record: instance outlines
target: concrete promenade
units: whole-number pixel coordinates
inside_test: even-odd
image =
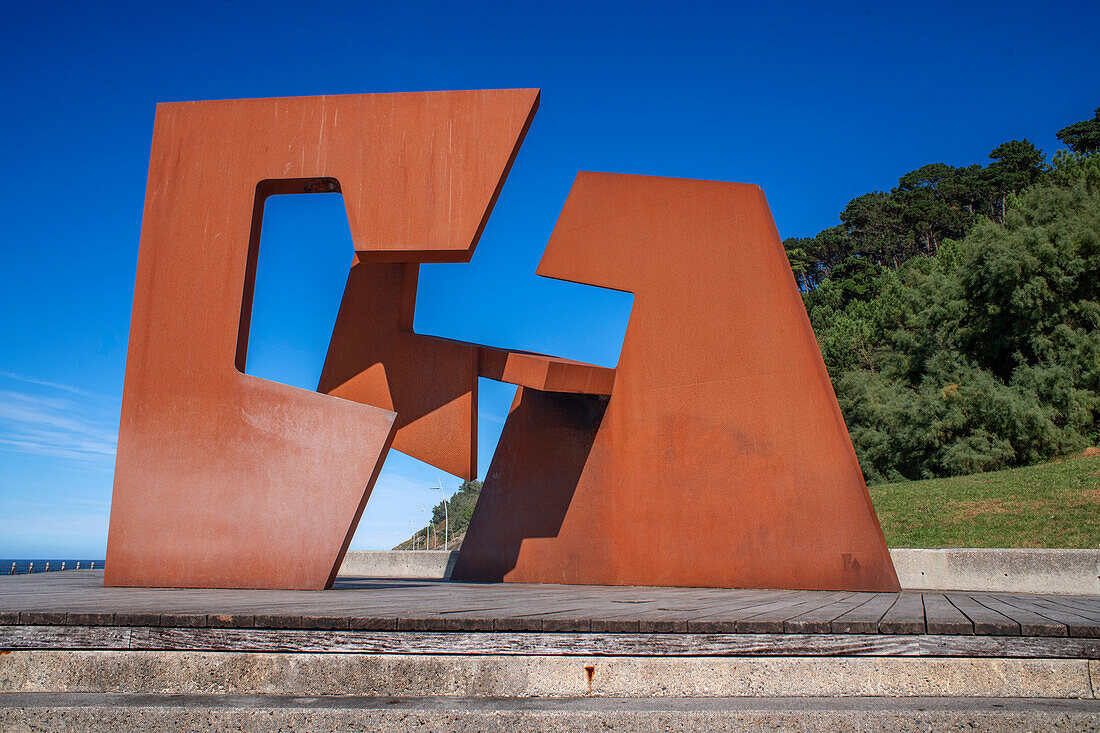
[[[0,578],[0,731],[129,729],[352,730],[773,730],[1092,730],[1100,729],[1100,597],[1002,593],[872,593],[474,584],[409,579],[339,578],[333,591],[315,592],[103,588],[101,570]]]

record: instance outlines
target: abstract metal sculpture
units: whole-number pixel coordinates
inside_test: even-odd
[[[581,172],[577,178],[537,271],[538,275],[635,293],[635,300],[608,402],[519,389],[452,576],[457,579],[569,583],[873,590],[900,589],[819,350],[762,191],[755,185]]]
[[[166,104],[157,109],[144,214],[112,502],[105,584],[118,585],[283,588],[323,588],[332,583],[394,434],[394,412],[270,382],[243,374],[263,202],[269,194],[342,191],[359,262],[466,261],[482,230],[537,105],[537,89],[272,99]]]
[[[486,377],[520,385],[455,569],[454,578],[535,582],[897,590],[897,579],[801,300],[762,193],[751,185],[591,173],[579,174],[537,274],[632,292],[635,303],[617,369],[414,334],[412,328],[419,263],[468,261],[538,104],[536,89],[165,104],[158,108],[135,299],[105,579],[108,585],[322,588],[332,583],[389,445],[466,479],[475,477],[477,380]],[[272,193],[343,191],[356,253],[316,394],[246,376],[243,371],[263,199]]]

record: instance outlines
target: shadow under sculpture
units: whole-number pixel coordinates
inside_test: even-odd
[[[107,584],[295,588],[331,586],[389,445],[465,479],[476,477],[477,379],[485,377],[520,385],[452,576],[457,580],[870,590],[898,590],[898,583],[808,319],[761,190],[751,185],[609,174],[579,173],[537,272],[543,276],[632,292],[636,299],[616,369],[412,333],[419,263],[468,261],[538,104],[536,89],[198,103],[158,107],[134,312],[108,553]],[[275,193],[342,190],[357,251],[316,394],[242,375],[263,182]],[[227,192],[200,187],[223,170],[233,173]],[[244,208],[241,193],[255,187],[256,204]]]

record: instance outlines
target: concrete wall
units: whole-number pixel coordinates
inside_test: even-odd
[[[633,657],[572,655],[558,656],[528,655],[517,649],[511,654],[472,655],[256,652],[15,650],[0,657],[0,693],[253,694],[310,696],[353,695],[394,697],[537,698],[588,697],[636,698],[681,697],[928,697],[1097,699],[1090,677],[1100,671],[1100,659],[1012,659],[884,657]]]
[[[348,551],[337,575],[380,577],[393,577],[439,579],[448,579],[458,554],[458,551],[432,550],[421,551]]]
[[[1059,594],[1100,595],[1100,550],[1076,549],[1065,550],[1001,549],[922,549],[897,548],[889,550],[903,588],[915,590],[940,590],[1018,592]],[[348,551],[339,575],[448,579],[458,551]]]
[[[1100,549],[924,549],[897,548],[889,550],[903,589],[918,590],[944,590],[1018,592],[1052,594],[1099,595],[1100,591]]]

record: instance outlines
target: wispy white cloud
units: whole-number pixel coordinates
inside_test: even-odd
[[[0,380],[9,381],[7,388],[0,388],[0,451],[45,456],[108,468],[115,454],[117,439],[118,401],[75,387],[25,377],[0,371]]]
[[[28,516],[37,513],[54,513],[57,506],[43,502],[41,498],[16,498],[0,496],[0,513],[9,519],[16,514]],[[85,512],[89,515],[100,513],[105,515],[109,512],[110,504],[109,497],[86,498],[67,496],[63,502],[65,508]]]
[[[114,400],[115,398],[69,385],[42,380],[6,371],[0,370],[0,378],[17,381],[25,383],[49,388],[83,396],[88,397],[106,400]]]
[[[76,486],[69,483],[71,476],[12,474],[12,483],[0,487],[0,556],[11,556],[95,554],[105,541],[110,493],[110,474],[116,449],[120,400],[79,388],[0,371],[0,462],[6,453],[49,457],[54,468],[70,467],[84,474]],[[373,492],[351,547],[358,549],[387,549],[406,539],[425,522],[421,510],[429,511],[440,499],[435,482],[442,480],[450,495],[458,485],[458,479],[392,450]],[[499,410],[488,411],[496,424]],[[61,551],[66,547],[85,548],[79,551]]]

